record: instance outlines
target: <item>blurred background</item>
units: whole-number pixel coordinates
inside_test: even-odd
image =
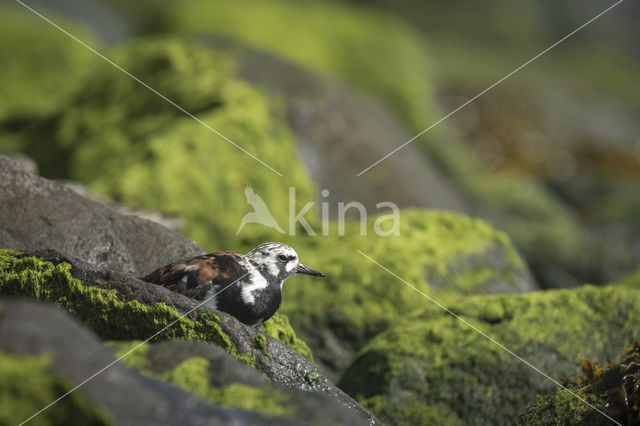
[[[196,114],[218,102],[214,79],[236,76],[269,97],[263,115],[279,109],[292,130],[296,153],[284,145],[272,148],[286,179],[300,187],[298,197],[320,199],[310,186],[330,189],[329,202],[359,200],[375,210],[375,203],[389,199],[404,207],[433,207],[460,211],[486,219],[509,234],[543,288],[614,281],[636,266],[640,255],[640,125],[636,119],[639,106],[637,3],[630,2],[620,5],[430,131],[402,151],[356,179],[354,175],[611,5],[603,1],[491,1],[481,4],[404,1],[259,2],[244,0],[232,4],[191,0],[178,3],[148,0],[140,2],[55,0],[29,3],[99,50],[108,53],[134,40],[151,40],[170,35],[199,39],[225,57],[205,76],[206,63],[174,63],[150,58],[149,69],[128,70],[153,79],[152,86]],[[144,163],[142,139],[157,131],[163,134],[167,149],[183,136],[155,128],[174,118],[183,122],[186,117],[116,73],[106,63],[19,4],[4,1],[0,116],[1,152],[24,152],[37,162],[42,176],[78,181],[115,200],[183,217],[184,200],[161,200],[150,194],[135,194],[131,165]],[[222,134],[235,133],[238,144],[267,150],[262,132],[241,117],[257,113],[255,104],[243,111],[240,104],[232,120],[235,131],[213,120]],[[196,228],[206,226],[186,218],[187,233],[209,249],[232,243],[225,235],[203,236]],[[230,190],[196,177],[200,184],[226,193]],[[270,194],[258,192],[269,204],[284,204],[282,196],[269,203]],[[228,173],[229,163],[218,170],[233,181],[238,172]],[[182,132],[201,132],[194,123],[185,123]],[[249,180],[271,180],[268,170],[259,170],[265,177],[249,176]],[[239,154],[220,146],[229,157],[232,162]],[[297,179],[308,172],[314,184]],[[201,206],[203,216],[217,205]],[[139,101],[119,99],[132,93]],[[236,217],[223,225],[234,228]],[[242,210],[242,196],[233,205]]]
[[[291,243],[309,264],[336,278],[323,289],[287,286],[284,298],[314,301],[284,308],[323,366],[337,378],[357,350],[398,315],[398,307],[366,305],[367,298],[384,297],[385,288],[361,290],[369,284],[389,279],[353,252],[359,247],[384,257],[397,273],[431,292],[474,293],[473,286],[488,281],[475,275],[481,266],[463,267],[465,283],[456,278],[461,265],[427,274],[412,259],[428,262],[444,253],[446,244],[472,249],[490,232],[448,217],[434,220],[424,208],[457,212],[483,220],[505,233],[490,237],[516,250],[509,259],[521,258],[529,269],[518,290],[565,288],[616,281],[640,268],[640,99],[639,2],[624,2],[386,160],[357,177],[361,171],[613,4],[603,0],[431,1],[403,0],[339,1],[269,0],[204,1],[32,0],[27,4],[283,174],[279,177],[16,2],[3,0],[0,12],[0,153],[14,155],[45,177],[73,183],[75,189],[101,201],[159,221],[186,234],[206,250],[247,250],[268,239]],[[375,215],[377,202],[391,201],[403,208],[401,237],[384,243],[372,236],[364,240],[351,231],[339,238],[333,223],[330,237],[285,236],[254,223],[235,236],[242,216],[250,210],[243,195],[245,186],[253,186],[285,230],[289,212],[288,187],[295,187],[298,210],[309,201],[317,202],[306,218],[320,230],[320,202],[361,201]],[[339,362],[343,349],[312,332],[318,324],[326,324],[352,352]],[[432,238],[433,223],[452,231],[441,240]],[[374,321],[350,308],[357,305],[376,315]],[[419,304],[410,293],[401,301],[416,309]],[[323,295],[330,290],[342,292],[338,302]],[[363,334],[353,333],[352,324],[363,325]],[[503,278],[510,266],[500,265],[497,269]],[[320,189],[329,189],[329,197],[320,197]]]

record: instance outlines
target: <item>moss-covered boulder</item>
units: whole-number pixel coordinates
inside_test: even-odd
[[[12,147],[12,142],[16,142],[20,135],[19,129],[28,124],[29,120],[46,117],[59,111],[76,87],[77,81],[83,76],[88,66],[97,61],[94,55],[65,35],[45,23],[38,17],[30,13],[20,5],[4,3],[0,7],[0,50],[3,54],[0,63],[0,132],[2,138],[0,144],[2,150]],[[72,25],[68,21],[55,17],[57,22],[76,34],[83,40],[91,44],[95,42],[89,32]],[[12,149],[19,149],[21,144],[16,144]]]
[[[336,2],[320,2],[302,3],[286,0],[278,0],[267,3],[254,0],[242,0],[232,5],[223,1],[188,0],[175,7],[162,7],[151,1],[139,2],[134,6],[127,2],[117,2],[129,13],[141,21],[143,29],[158,32],[178,32],[213,33],[228,36],[266,51],[271,51],[305,66],[342,78],[355,86],[377,94],[417,128],[438,119],[435,103],[435,92],[430,78],[432,67],[425,42],[419,32],[401,20],[377,9],[361,5]],[[244,12],[251,9],[250,15]]]
[[[197,37],[213,49],[230,53],[237,62],[238,76],[254,86],[264,88],[270,96],[282,99],[286,110],[286,119],[296,139],[301,156],[317,186],[329,190],[322,195],[322,201],[334,206],[340,201],[357,200],[370,211],[376,210],[376,204],[383,200],[391,200],[400,207],[425,207],[459,211],[466,211],[466,200],[457,192],[452,183],[417,145],[410,144],[384,161],[384,167],[375,168],[362,179],[354,175],[389,153],[391,141],[407,141],[412,135],[395,112],[374,95],[367,93],[323,72],[295,63],[272,52],[257,49],[225,36],[207,34]],[[335,208],[330,208],[329,213],[333,219],[337,214]],[[426,192],[420,182],[429,183]]]
[[[369,339],[413,311],[421,309],[425,304],[412,290],[363,255],[359,251],[377,261],[428,294],[437,295],[499,293],[528,291],[535,288],[523,263],[505,234],[494,229],[484,222],[464,215],[441,211],[428,211],[415,209],[400,211],[398,235],[381,236],[374,231],[376,220],[386,232],[393,222],[382,215],[370,218],[366,223],[367,236],[361,235],[360,223],[345,224],[345,235],[298,241],[297,247],[304,261],[321,269],[327,276],[322,282],[287,282],[284,288],[284,301],[281,309],[289,316],[299,332],[314,349],[315,356],[329,371],[340,372],[348,365],[356,351],[363,347]],[[334,228],[331,232],[338,233],[336,223],[330,223]]]
[[[169,382],[210,402],[228,408],[242,409],[268,416],[274,416],[295,422],[305,418],[305,424],[321,424],[332,423],[341,424],[362,423],[362,419],[338,403],[323,395],[312,392],[301,392],[272,383],[255,370],[233,359],[217,347],[199,342],[177,341],[167,341],[140,346],[138,341],[131,342],[109,342],[108,345],[114,347],[120,356],[131,353],[122,360],[146,376]],[[311,383],[315,377],[310,374],[307,379]],[[129,352],[135,347],[135,352]]]
[[[22,356],[0,351],[0,424],[18,424],[28,419],[48,404],[62,396],[72,388],[71,383],[51,370],[50,366],[51,360],[46,354]],[[37,424],[45,426],[51,425],[74,424],[80,423],[94,426],[115,424],[109,414],[103,409],[88,402],[81,392],[74,392],[37,416]]]
[[[47,158],[38,158],[38,152],[33,153],[46,177],[62,162],[68,164],[65,177],[74,179],[117,201],[181,217],[185,224],[183,231],[207,250],[252,248],[256,242],[276,239],[281,234],[264,227],[249,227],[235,238],[240,221],[249,208],[245,200],[245,187],[252,187],[271,209],[271,214],[285,226],[289,211],[289,186],[295,186],[300,209],[313,195],[311,181],[299,158],[294,141],[285,123],[281,108],[258,91],[234,76],[234,62],[230,55],[214,52],[197,42],[166,39],[140,40],[107,53],[114,61],[166,97],[230,140],[226,140],[132,79],[102,63],[81,83],[69,106],[56,121],[53,140],[44,140],[44,135],[35,133],[47,146]]]
[[[419,295],[415,295],[424,305],[424,311],[374,338],[361,352],[340,380],[339,385],[385,421],[397,424],[411,424],[428,420],[439,419],[436,423],[456,421],[467,424],[511,424],[522,409],[535,400],[536,393],[543,394],[555,389],[555,384],[461,321]],[[604,287],[586,286],[574,289],[509,295],[472,296],[444,303],[448,309],[538,368],[558,380],[575,376],[580,372],[576,361],[579,354],[588,359],[608,360],[615,358],[619,348],[639,337],[637,324],[640,319],[640,290],[626,286],[612,285]]]
[[[252,424],[256,425],[287,424],[287,419],[264,415],[248,410],[233,409],[206,402],[201,397],[160,380],[145,377],[116,361],[112,350],[105,347],[97,336],[61,309],[51,305],[32,301],[3,299],[0,317],[0,387],[2,398],[0,402],[2,424],[16,424],[35,414],[57,399],[61,399],[45,409],[32,419],[30,423],[45,425],[78,424],[97,425],[129,425],[150,426],[155,425],[184,426]],[[71,393],[63,397],[64,393],[73,389]]]
[[[516,424],[541,426],[561,424],[566,425],[598,425],[607,424],[611,420],[627,425],[640,424],[640,388],[638,384],[640,379],[640,340],[636,343],[623,349],[619,360],[605,364],[589,360],[581,359],[583,375],[578,377],[578,382],[571,380],[566,384],[570,391],[563,389],[558,389],[554,392],[543,396],[538,395],[538,400],[526,409],[517,419]],[[591,406],[578,399],[578,397],[588,402]]]
[[[10,250],[0,250],[0,296],[20,296],[53,303],[62,307],[104,339],[127,340],[136,339],[153,341],[171,339],[204,341],[218,346],[235,358],[255,368],[272,381],[302,390],[323,393],[340,402],[364,419],[376,419],[324,377],[313,363],[276,339],[281,338],[310,358],[311,354],[307,346],[297,338],[285,319],[276,317],[267,327],[277,338],[269,336],[259,328],[248,327],[223,312],[213,312],[197,306],[197,302],[159,286],[143,282],[128,274],[95,269],[81,260],[69,257],[53,251],[36,252],[35,256]]]

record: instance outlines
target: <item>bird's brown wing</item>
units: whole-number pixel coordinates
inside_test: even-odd
[[[182,260],[162,267],[141,278],[142,280],[164,286],[173,291],[198,300],[202,300],[213,285],[226,286],[241,278],[248,271],[244,266],[244,256],[235,252],[218,252]]]

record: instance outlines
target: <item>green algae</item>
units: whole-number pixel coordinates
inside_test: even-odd
[[[25,420],[53,401],[60,397],[73,387],[70,383],[50,371],[50,357],[44,354],[36,356],[15,355],[0,351],[0,424],[17,424]],[[81,391],[76,391],[68,395],[33,419],[32,424],[42,426],[68,424],[105,425],[111,425],[115,424],[107,411],[88,402]]]
[[[297,151],[295,142],[286,123],[281,103],[270,99],[235,76],[235,62],[231,56],[214,51],[196,41],[154,38],[138,41],[118,47],[107,53],[114,61],[233,142],[229,142],[131,79],[125,78],[108,67],[96,67],[89,78],[80,83],[72,103],[55,122],[54,138],[49,149],[51,156],[64,155],[69,164],[66,177],[81,182],[96,191],[124,204],[134,205],[180,217],[184,220],[183,232],[207,250],[254,248],[256,241],[269,241],[280,237],[279,232],[260,225],[248,224],[237,237],[236,232],[243,216],[250,208],[245,199],[245,188],[250,187],[264,200],[274,218],[285,228],[289,212],[289,186],[295,186],[299,209],[309,200],[314,199],[313,185]],[[252,155],[284,175],[279,175],[255,160]],[[48,171],[45,165],[42,172],[47,176]]]
[[[517,419],[516,424],[521,425],[548,425],[552,424],[563,425],[602,424],[607,423],[606,415],[623,424],[634,424],[640,415],[640,410],[637,405],[638,391],[634,384],[640,377],[638,366],[640,362],[640,341],[636,341],[634,345],[624,348],[619,359],[603,366],[599,363],[581,359],[584,376],[578,377],[578,382],[569,379],[566,385],[570,391],[561,388],[543,396],[538,395],[538,400],[525,409]],[[597,411],[590,406],[596,407],[601,412]]]
[[[254,347],[257,349],[261,350],[264,355],[270,359],[274,359],[273,358],[272,354],[268,351],[267,341],[265,336],[261,334],[257,334],[254,338]]]
[[[119,300],[115,291],[97,288],[85,285],[71,275],[71,265],[64,263],[57,265],[32,257],[16,258],[0,250],[0,293],[4,296],[19,295],[54,303],[65,308],[80,321],[94,330],[97,334],[106,339],[146,339],[167,327],[162,333],[155,336],[153,340],[165,339],[169,338],[199,340],[215,343],[236,358],[250,365],[255,363],[254,356],[248,353],[239,353],[227,335],[222,331],[217,318],[213,313],[206,311],[199,312],[196,320],[185,319],[174,309],[163,303],[157,303],[149,307],[135,300],[126,302]]]
[[[148,352],[150,347],[149,343],[138,340],[133,340],[131,341],[108,341],[104,342],[105,346],[109,347],[115,351],[118,358],[122,358],[122,361],[127,365],[138,370],[144,370],[148,362]]]
[[[313,363],[313,355],[311,350],[308,346],[302,339],[298,338],[295,332],[291,326],[287,317],[281,313],[277,313],[262,325],[262,326],[266,334],[277,339],[286,345],[290,347]],[[263,343],[261,341],[261,348],[266,349],[266,338]],[[262,335],[258,335],[256,338],[260,337]]]
[[[433,74],[432,63],[425,40],[417,31],[400,19],[374,8],[361,5],[335,2],[312,2],[302,3],[284,0],[277,0],[266,3],[254,0],[241,0],[232,4],[222,1],[189,0],[181,3],[178,7],[160,8],[153,2],[137,3],[134,10],[129,3],[119,2],[128,12],[138,16],[149,27],[158,20],[158,12],[163,16],[162,25],[153,30],[219,34],[233,38],[259,49],[272,52],[302,65],[342,79],[379,97],[395,109],[398,114],[417,129],[438,118],[434,89],[430,78]],[[251,9],[250,15],[243,12]]]
[[[446,422],[452,409],[465,424],[510,424],[523,408],[535,400],[535,395],[546,393],[556,388],[553,383],[462,322],[425,299],[421,299],[425,305],[423,311],[375,337],[361,352],[340,380],[339,386],[369,408],[384,421],[392,421],[397,424],[409,424],[415,420],[416,411],[410,408],[419,404],[433,409],[429,417],[438,411],[441,415],[439,423]],[[559,290],[535,293],[451,298],[444,306],[538,368],[556,379],[577,375],[579,366],[575,361],[579,353],[590,359],[613,360],[616,349],[635,337],[640,319],[640,291],[620,286],[613,285],[605,287],[586,286],[570,290]]]
[[[483,221],[450,212],[409,209],[400,213],[400,236],[381,237],[373,234],[360,236],[358,223],[347,224],[344,237],[330,235],[321,239],[299,240],[296,247],[303,262],[325,272],[326,278],[298,277],[285,283],[282,310],[296,326],[296,330],[314,349],[315,357],[321,356],[323,362],[335,360],[335,353],[321,353],[333,344],[334,339],[327,337],[327,329],[341,342],[356,350],[365,345],[368,339],[411,312],[424,306],[424,302],[414,291],[358,252],[359,250],[400,276],[426,294],[446,296],[457,294],[477,294],[491,291],[495,282],[503,283],[505,291],[525,291],[530,288],[526,278],[526,269],[505,233],[496,230]],[[377,218],[372,216],[368,222],[368,230]]]
[[[64,263],[57,265],[32,257],[15,258],[17,252],[10,250],[0,250],[0,295],[14,295],[25,296],[54,303],[63,307],[104,339],[120,340],[147,339],[166,327],[167,329],[153,338],[153,341],[164,339],[180,339],[199,340],[213,343],[219,346],[236,358],[250,365],[255,365],[255,357],[249,353],[240,353],[230,339],[222,330],[217,315],[205,310],[198,313],[195,320],[184,318],[174,309],[163,303],[157,303],[149,307],[137,301],[121,301],[115,291],[85,285],[71,275],[71,265]],[[312,359],[311,352],[304,342],[296,337],[285,316],[279,315],[269,329],[274,330],[275,338],[283,337],[283,344],[292,345],[293,350],[300,350],[302,355]]]
[[[175,369],[163,373],[161,377],[177,386],[197,395],[211,402],[229,407],[242,409],[266,415],[277,416],[285,418],[294,418],[295,412],[295,407],[288,405],[289,397],[286,393],[277,390],[270,386],[255,387],[239,383],[233,383],[219,388],[211,387],[210,382],[210,375],[216,373],[209,370],[209,360],[198,357],[192,357],[179,364]]]

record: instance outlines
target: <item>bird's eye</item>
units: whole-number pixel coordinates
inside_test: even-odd
[[[289,260],[288,257],[289,256],[283,255],[282,254],[278,256],[279,260],[285,262],[287,262]]]

